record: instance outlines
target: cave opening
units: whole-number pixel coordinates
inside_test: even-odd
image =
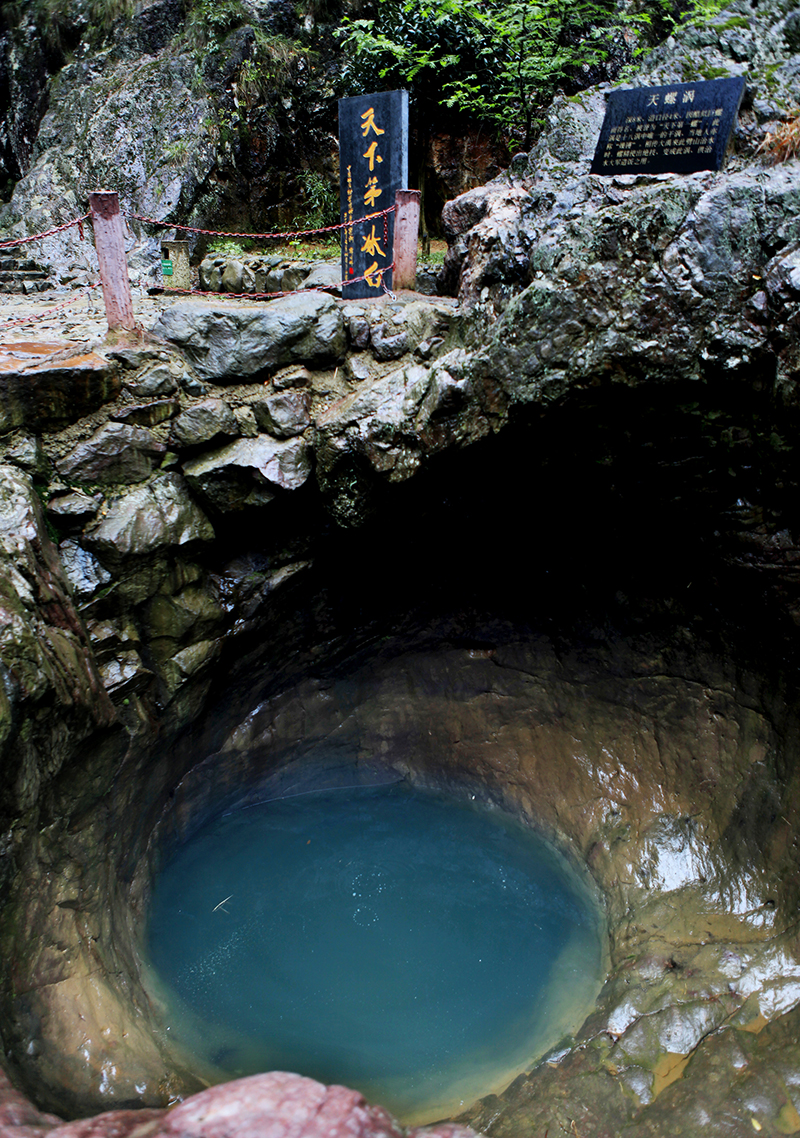
[[[158,873],[179,844],[220,811],[242,809],[264,794],[276,800],[299,779],[368,782],[379,767],[401,786],[476,796],[487,808],[520,819],[588,873],[604,898],[608,971],[589,1017],[568,1029],[562,1045],[614,1070],[628,1100],[644,1108],[662,1101],[661,1056],[674,1052],[677,1020],[686,1027],[680,1041],[711,1038],[718,1021],[751,1032],[791,1004],[799,977],[790,929],[797,893],[796,637],[787,570],[771,537],[793,527],[799,474],[778,413],[728,377],[725,383],[646,391],[613,385],[519,417],[499,436],[435,461],[406,484],[374,489],[360,529],[337,529],[311,486],[271,502],[269,527],[254,519],[216,518],[217,540],[204,559],[237,623],[190,727],[170,734],[169,723],[125,754],[101,748],[48,787],[43,834],[19,868],[16,929],[24,930],[36,887],[45,898],[58,876],[79,884],[56,905],[55,943],[77,911],[83,925],[67,981],[3,990],[3,1040],[20,1081],[41,1104],[71,1115],[122,1105],[159,1105],[201,1088],[204,1075],[167,1040],[158,1000],[148,988],[140,946]],[[248,609],[249,585],[292,568],[253,616]],[[74,1022],[75,995],[89,977],[100,998]],[[514,1135],[516,1081],[502,1097],[509,1124],[493,1124],[493,1133]],[[626,1009],[633,1006],[652,1034],[636,1051]],[[6,936],[17,971],[30,944],[14,930]],[[487,1123],[479,1103],[468,1117],[478,1127]],[[598,1097],[598,1116],[618,1108]],[[112,1044],[104,1042],[112,1005]]]

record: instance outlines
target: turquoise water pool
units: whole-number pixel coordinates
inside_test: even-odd
[[[161,1006],[165,1035],[201,1077],[215,1082],[263,1070],[284,1069],[356,1088],[410,1122],[451,1115],[480,1095],[497,1090],[582,1019],[598,992],[603,972],[603,925],[589,891],[555,850],[511,817],[472,802],[402,785],[313,792],[260,804],[211,821],[175,853],[155,882],[146,940],[152,992]]]

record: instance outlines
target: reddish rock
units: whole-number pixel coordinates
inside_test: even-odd
[[[121,1110],[105,1112],[90,1118],[78,1120],[60,1126],[56,1129],[48,1132],[48,1138],[52,1135],[56,1135],[60,1138],[128,1138],[135,1133],[136,1138],[147,1138],[161,1131],[161,1119],[168,1112],[164,1109],[145,1108],[136,1110]],[[25,1138],[25,1136],[14,1134],[11,1138]]]
[[[41,1138],[41,1135],[59,1125],[61,1120],[55,1116],[41,1113],[18,1091],[14,1088],[4,1072],[0,1067],[0,1138]]]
[[[94,411],[118,395],[120,388],[117,365],[94,352],[86,352],[69,342],[57,343],[25,343],[0,344],[0,429],[6,431],[23,426],[35,431],[57,428],[72,422]]]
[[[384,1108],[368,1104],[360,1093],[338,1085],[326,1086],[309,1078],[285,1072],[273,1072],[244,1078],[200,1092],[173,1109],[114,1110],[64,1124],[53,1115],[40,1113],[13,1087],[0,1068],[0,1138],[100,1138],[403,1138],[404,1132]],[[477,1138],[473,1130],[454,1124],[446,1123],[407,1132],[409,1138]]]
[[[340,1086],[327,1087],[311,1079],[284,1072],[273,1072],[242,1079],[206,1090],[192,1097],[169,1113],[162,1127],[152,1138],[187,1138],[198,1135],[208,1138],[401,1138],[402,1132],[384,1108],[368,1105],[360,1093]]]

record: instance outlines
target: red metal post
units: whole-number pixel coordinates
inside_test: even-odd
[[[414,289],[416,281],[418,238],[421,192],[417,190],[397,190],[395,199],[393,288]]]
[[[125,235],[123,218],[120,212],[118,194],[110,191],[99,191],[88,194],[107,320],[109,331],[124,329],[132,330],[135,326],[130,285],[124,247]]]

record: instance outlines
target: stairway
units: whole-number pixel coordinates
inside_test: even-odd
[[[45,291],[55,285],[50,270],[42,266],[33,260],[23,256],[16,256],[12,253],[0,251],[0,293],[13,293],[28,294]]]

